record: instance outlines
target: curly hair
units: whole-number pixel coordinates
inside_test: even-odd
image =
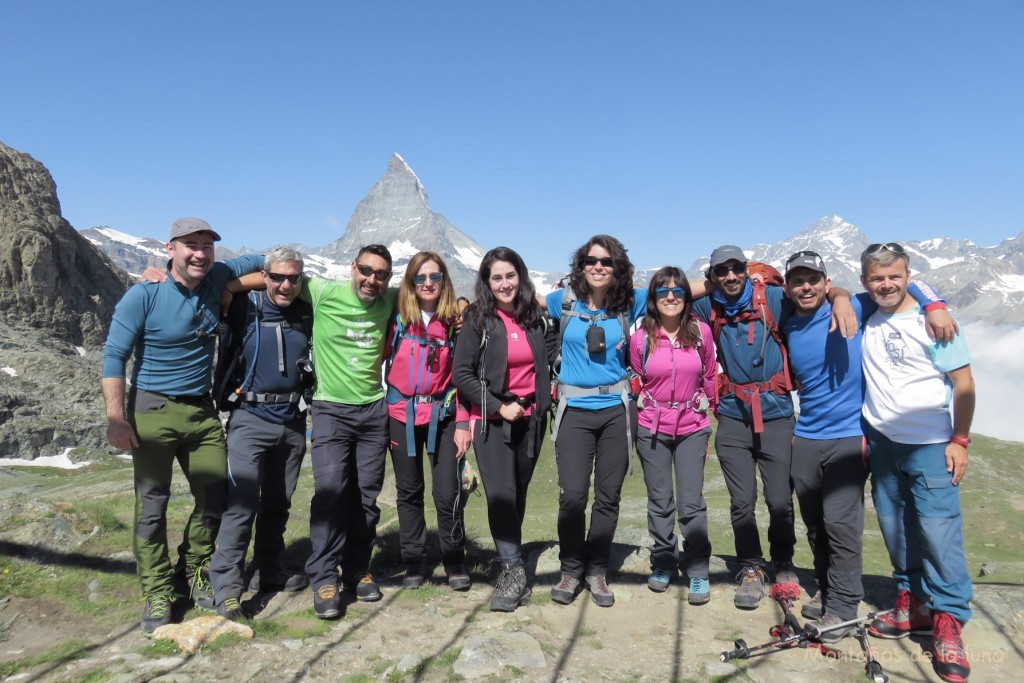
[[[410,260],[398,289],[397,309],[403,324],[408,327],[412,323],[421,321],[421,312],[416,293],[416,288],[413,279],[425,263],[432,262],[436,263],[443,277],[440,287],[440,296],[438,302],[437,315],[440,320],[447,321],[454,321],[459,314],[454,287],[445,264],[441,256],[433,252],[422,251],[415,254]]]
[[[568,277],[568,284],[581,302],[586,302],[592,293],[590,285],[586,282],[584,260],[593,246],[600,246],[608,252],[613,260],[612,281],[605,299],[603,307],[606,312],[615,314],[630,310],[635,296],[633,281],[634,267],[627,255],[627,250],[617,238],[607,235],[600,234],[592,237],[571,255],[570,260],[571,271]]]
[[[661,325],[660,313],[657,308],[656,289],[665,287],[674,282],[676,286],[682,287],[685,293],[685,300],[682,312],[678,340],[686,348],[696,347],[700,341],[701,335],[698,321],[691,315],[693,300],[691,286],[682,270],[674,266],[665,266],[654,273],[648,286],[647,307],[643,325],[646,334],[647,352],[650,356],[656,348],[658,332]]]
[[[536,291],[526,266],[519,254],[510,248],[499,246],[487,252],[481,262],[475,286],[476,301],[464,310],[464,316],[467,324],[473,325],[474,329],[482,332],[488,319],[496,316],[497,301],[491,291],[489,281],[494,262],[506,262],[511,264],[517,273],[519,285],[512,316],[520,327],[527,329],[536,324],[542,316],[542,312],[536,300]]]

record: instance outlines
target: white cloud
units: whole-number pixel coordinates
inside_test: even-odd
[[[980,322],[964,324],[962,331],[967,341],[972,361],[971,367],[976,386],[977,402],[972,431],[1004,440],[1024,442],[1024,432],[1019,422],[1024,382],[1024,355],[1020,350],[1024,345],[1024,327],[1012,325],[996,325]]]

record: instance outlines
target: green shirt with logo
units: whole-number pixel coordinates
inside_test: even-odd
[[[305,278],[300,297],[311,304],[313,309],[313,363],[317,378],[317,384],[313,399],[350,405],[365,405],[383,398],[382,363],[386,329],[395,307],[398,289],[390,288],[370,304],[357,298],[350,281],[330,281],[317,278]]]

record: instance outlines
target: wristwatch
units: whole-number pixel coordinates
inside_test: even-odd
[[[963,437],[953,436],[950,438],[950,442],[961,446],[965,449],[969,448],[971,441],[970,437]]]

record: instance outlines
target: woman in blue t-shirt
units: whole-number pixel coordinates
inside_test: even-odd
[[[560,490],[558,522],[561,569],[561,580],[552,590],[553,601],[569,605],[585,583],[596,605],[610,607],[615,601],[606,579],[612,541],[617,523],[621,490],[630,462],[631,451],[627,376],[629,328],[646,308],[647,292],[632,287],[634,269],[620,240],[607,235],[595,235],[573,254],[567,287],[547,295],[545,303],[552,318],[560,320],[560,366],[558,370],[558,407],[554,429]],[[594,496],[589,533],[586,528],[586,512],[592,472],[594,477]]]

